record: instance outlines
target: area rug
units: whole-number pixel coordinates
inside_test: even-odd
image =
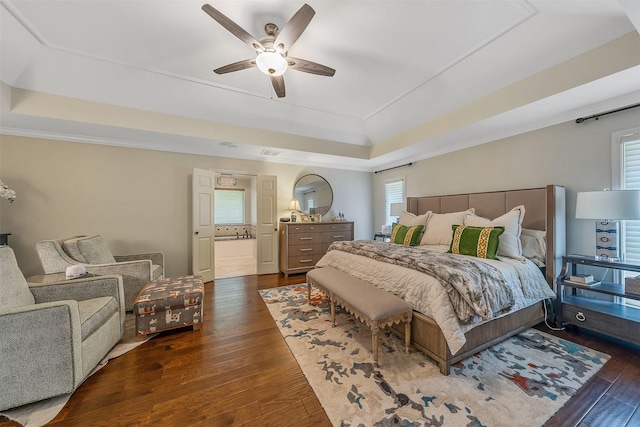
[[[379,369],[373,365],[370,330],[341,309],[337,311],[335,328],[330,325],[330,303],[316,290],[312,290],[312,304],[307,303],[307,285],[303,284],[263,290],[260,293],[284,338],[334,426],[513,426],[523,422],[528,426],[542,426],[574,393],[610,359],[607,355],[533,329],[528,330],[456,364],[449,376],[442,375],[433,361],[414,349],[406,355],[402,341],[391,333],[381,334],[379,352]]]
[[[0,412],[0,416],[4,416],[11,420],[16,422],[25,427],[38,427],[43,426],[55,418],[64,407],[71,397],[73,393],[63,395],[26,405],[13,409]],[[121,339],[96,367],[89,375],[90,376],[107,365],[108,361],[116,358],[132,350],[158,334],[153,334],[142,336],[137,336],[135,332],[135,319],[133,313],[127,313],[125,320],[125,333]]]

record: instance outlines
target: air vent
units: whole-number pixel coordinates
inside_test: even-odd
[[[265,149],[263,149],[260,154],[262,155],[269,156],[273,156],[273,157],[277,156],[281,154],[281,152],[273,150]]]

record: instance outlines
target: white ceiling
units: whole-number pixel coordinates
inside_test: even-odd
[[[625,0],[468,0],[414,1],[308,0],[317,13],[288,54],[336,68],[335,77],[325,77],[289,70],[285,75],[287,97],[279,99],[273,94],[269,79],[254,68],[224,75],[213,74],[212,69],[253,56],[253,51],[202,11],[203,0],[68,1],[0,0],[0,79],[3,83],[0,123],[1,133],[230,157],[365,170],[374,170],[467,147],[640,101],[640,59],[620,60],[621,46],[638,46],[636,27],[640,24],[640,2]],[[209,3],[258,39],[264,35],[263,25],[271,21],[282,28],[303,3],[289,0],[255,1],[216,1]]]

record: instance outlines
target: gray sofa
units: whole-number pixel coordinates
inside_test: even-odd
[[[37,284],[28,284],[18,266],[12,248],[0,245],[0,389],[0,411],[72,392],[77,388],[124,334],[125,311],[122,278],[116,275],[57,281],[46,276]]]
[[[83,264],[88,272],[99,275],[107,275],[118,274],[122,276],[125,295],[125,308],[129,311],[133,310],[133,304],[136,297],[147,282],[164,277],[164,255],[160,252],[128,255],[112,255],[100,234],[95,236],[77,236],[63,239],[47,240],[36,242],[36,250],[40,259],[45,274],[58,273],[64,273],[69,266]]]

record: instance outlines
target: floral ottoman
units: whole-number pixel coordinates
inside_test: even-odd
[[[194,330],[200,329],[202,317],[204,290],[202,276],[193,275],[175,278],[164,278],[148,282],[143,288],[135,300],[133,309],[135,317],[136,333],[141,335],[163,331],[192,325]]]

